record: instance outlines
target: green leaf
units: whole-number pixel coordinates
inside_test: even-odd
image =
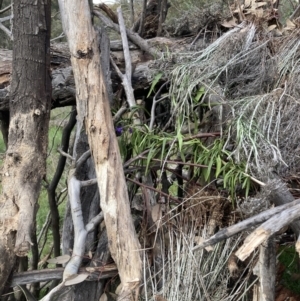
[[[216,178],[217,178],[221,172],[222,162],[222,161],[219,155],[218,155],[216,159],[216,174],[215,172]]]
[[[149,92],[147,96],[147,98],[150,96],[156,85],[159,81],[163,75],[163,73],[161,72],[157,74],[156,74],[152,82]]]
[[[250,178],[247,178],[247,183],[246,188],[245,195],[246,199],[248,197],[251,186],[251,182]]]
[[[154,158],[155,154],[155,145],[156,144],[152,145],[148,154],[146,164],[146,170],[145,172],[147,175],[148,171],[150,164],[151,160]]]
[[[194,96],[194,100],[197,104],[198,103],[202,96],[203,96],[205,92],[205,88],[203,85],[197,92],[195,98]]]
[[[181,133],[180,132],[180,131],[177,132],[178,146],[179,152],[181,152],[183,143],[183,137]]]
[[[205,177],[205,181],[209,181],[208,180],[211,174],[211,171],[214,161],[212,157],[211,159],[208,163],[208,166],[206,170],[207,170]]]
[[[161,154],[161,161],[163,161],[164,160],[165,148],[167,140],[167,138],[164,138],[163,140]]]

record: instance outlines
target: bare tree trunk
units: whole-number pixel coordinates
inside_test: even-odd
[[[64,30],[67,36],[71,54],[71,61],[75,79],[77,98],[78,121],[85,124],[91,151],[94,161],[101,201],[101,208],[104,214],[110,250],[113,258],[118,266],[122,287],[118,300],[132,300],[138,290],[141,276],[141,261],[139,251],[139,246],[131,216],[127,188],[117,141],[111,115],[107,91],[101,69],[99,45],[91,20],[89,6],[87,1],[61,0],[59,1]]]
[[[3,189],[0,200],[0,296],[15,263],[16,256],[22,257],[27,255],[32,244],[32,233],[40,188],[42,179],[45,174],[45,168],[48,134],[48,128],[51,99],[50,56],[50,16],[51,0],[44,1],[25,0],[21,1],[15,1],[14,6],[13,33],[14,37],[13,70],[11,88],[10,115],[10,122],[7,151],[4,164],[2,185]]]

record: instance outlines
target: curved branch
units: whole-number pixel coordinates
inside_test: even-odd
[[[56,199],[56,189],[64,170],[67,158],[61,154],[57,164],[57,168],[50,184],[47,190],[48,195],[48,199],[51,215],[52,227],[52,231],[54,247],[54,256],[56,257],[60,255],[60,243],[59,220],[59,214]],[[67,124],[63,130],[61,142],[62,150],[63,152],[67,152],[69,147],[69,142],[72,131],[76,123],[76,117],[77,113],[75,107],[73,107],[69,120]]]

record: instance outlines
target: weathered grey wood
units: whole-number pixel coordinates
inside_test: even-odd
[[[238,250],[235,255],[241,260],[243,261],[253,252],[255,248],[259,246],[271,236],[277,232],[284,227],[290,224],[296,219],[300,217],[300,203],[290,208],[286,209],[270,218],[264,223],[249,235],[245,240],[243,244]]]
[[[259,270],[260,292],[260,301],[271,301],[275,300],[275,295],[276,273],[276,245],[274,236],[272,236],[260,246],[259,251]]]
[[[227,228],[221,230],[214,235],[197,246],[194,247],[193,250],[200,250],[208,246],[213,245],[221,241],[231,237],[234,235],[239,233],[259,224],[264,222],[274,215],[279,213],[286,209],[290,208],[300,204],[300,198],[290,203],[273,208],[267,210],[247,219],[240,222]]]
[[[275,204],[275,206],[279,206],[285,204],[287,204],[294,201],[294,198],[286,186],[286,184],[276,175],[274,175],[275,179],[275,180],[270,181],[264,189],[269,190],[267,192],[269,196],[268,198],[271,203]],[[289,224],[296,236],[300,236],[300,220],[296,220]]]
[[[58,280],[62,279],[63,275],[64,268],[57,268],[53,269],[47,269],[30,271],[19,273],[14,273],[12,281],[10,284],[11,288],[17,285],[22,285],[30,283],[38,282],[42,282],[54,280]],[[100,279],[106,279],[111,277],[117,275],[118,272],[115,264],[105,265],[106,266],[96,267],[80,268],[77,274],[88,273],[90,276],[85,280],[90,281],[96,281]]]

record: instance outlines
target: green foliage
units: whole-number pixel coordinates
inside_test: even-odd
[[[55,172],[58,159],[57,150],[60,145],[62,133],[62,127],[52,126],[49,128],[48,139],[49,143],[48,146],[47,169],[47,178],[50,182]],[[41,229],[49,211],[48,198],[46,187],[42,187],[41,193],[39,199],[39,209],[37,213],[37,229]],[[65,185],[66,175],[61,180],[57,190],[62,189]],[[62,214],[64,209],[64,207],[60,208]]]
[[[52,0],[51,5],[52,5],[51,10],[51,37],[52,39],[57,37],[61,35],[62,31],[63,32],[61,19],[59,9],[58,1],[56,0]],[[60,39],[56,42],[62,42],[67,40],[64,38],[62,38],[64,39]]]
[[[1,154],[5,153],[6,149],[6,148],[3,138],[1,131],[0,133],[0,154]]]
[[[8,49],[12,49],[12,42],[6,33],[1,29],[0,30],[0,48]],[[12,1],[10,0],[3,0],[2,5],[2,7],[0,7],[0,10],[5,8],[10,5]],[[0,18],[2,18],[10,15],[11,13],[11,9],[7,11],[0,15]],[[4,26],[7,27],[10,31],[10,21],[8,20],[3,23]]]
[[[148,98],[154,90],[155,88],[155,87],[161,78],[162,78],[163,74],[162,72],[158,72],[160,73],[156,74],[153,80],[148,94],[147,97]]]
[[[279,258],[280,263],[284,265],[285,269],[282,278],[282,282],[285,287],[289,289],[295,293],[300,294],[300,283],[299,264],[300,264],[299,260],[299,256],[297,252],[296,251],[294,246],[285,246],[280,248],[280,254],[278,260]]]
[[[122,134],[120,138],[120,148],[123,159],[128,155],[128,149],[132,150],[132,157],[141,156],[134,164],[140,168],[144,169],[146,174],[152,166],[159,164],[163,167],[168,160],[173,160],[179,156],[184,164],[190,161],[194,164],[194,172],[195,176],[203,178],[205,182],[209,182],[214,179],[218,179],[223,183],[223,187],[229,191],[233,201],[234,199],[237,186],[241,186],[247,197],[251,186],[251,179],[246,173],[246,165],[243,163],[235,164],[230,156],[229,152],[224,149],[224,141],[221,139],[215,139],[212,145],[208,147],[204,145],[202,141],[196,136],[184,136],[179,129],[176,133],[158,133],[149,130],[147,126],[133,128],[131,133],[128,131]]]

